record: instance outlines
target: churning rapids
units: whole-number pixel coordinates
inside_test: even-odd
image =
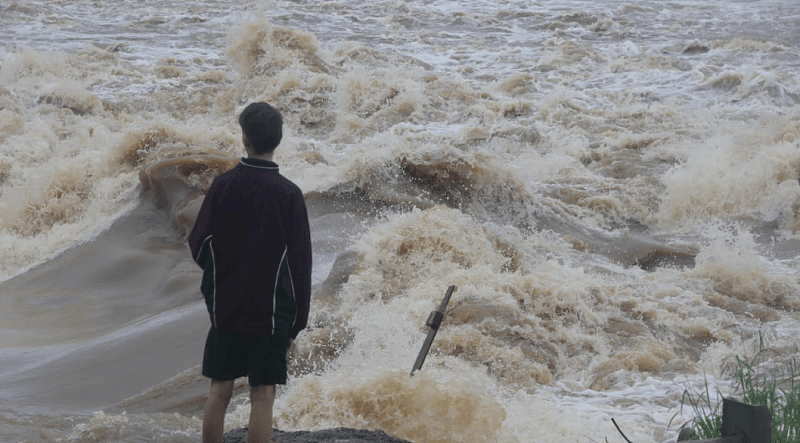
[[[693,413],[680,405],[684,389],[731,393],[734,356],[752,356],[761,336],[771,350],[759,364],[764,371],[800,354],[800,95],[800,3],[793,0],[727,1],[456,1],[352,0],[338,1],[5,0],[0,7],[0,442],[198,441],[205,383],[198,371],[208,320],[199,292],[199,275],[184,240],[208,183],[243,156],[235,114],[252,100],[268,101],[283,111],[287,132],[275,156],[282,172],[306,192],[315,251],[314,296],[310,327],[298,338],[291,379],[276,401],[276,427],[285,431],[346,427],[378,430],[414,442],[620,442],[613,417],[633,442],[670,442]],[[412,378],[408,375],[425,334],[424,322],[451,284],[457,287],[425,367]],[[247,425],[247,395],[236,395],[228,417],[228,430]]]

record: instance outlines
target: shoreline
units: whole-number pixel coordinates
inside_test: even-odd
[[[296,431],[286,432],[275,429],[273,431],[272,443],[317,443],[324,442],[347,443],[412,443],[412,442],[392,436],[380,430],[363,430],[343,427],[316,431]],[[247,428],[240,428],[224,434],[223,443],[245,443],[247,435]]]

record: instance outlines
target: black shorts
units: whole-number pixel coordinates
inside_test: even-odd
[[[288,336],[284,334],[278,335],[250,335],[221,331],[212,327],[208,334],[205,346],[202,369],[203,375],[217,381],[226,381],[247,375],[251,386],[286,384],[287,378],[287,354],[289,342]]]

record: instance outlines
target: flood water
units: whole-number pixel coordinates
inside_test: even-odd
[[[275,153],[281,172],[307,193],[315,255],[310,327],[298,336],[289,383],[277,391],[275,427],[286,431],[346,427],[377,429],[414,442],[620,442],[612,417],[632,441],[674,442],[679,426],[694,416],[680,404],[684,389],[731,393],[735,356],[753,356],[762,336],[770,350],[764,368],[800,354],[795,339],[800,332],[800,9],[796,1],[417,1],[140,1],[0,0],[0,419],[0,442],[199,441],[206,380],[198,373],[209,320],[199,291],[200,273],[184,240],[209,181],[244,156],[236,114],[257,99],[279,107],[285,120],[284,140]],[[457,287],[424,368],[408,377],[427,330],[423,324],[451,284]],[[227,430],[247,426],[249,405],[241,382],[225,423]]]

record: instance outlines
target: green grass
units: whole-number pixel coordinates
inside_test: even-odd
[[[764,344],[763,336],[759,335],[759,351],[749,360],[736,356],[737,367],[735,376],[736,384],[730,397],[751,405],[766,405],[772,417],[772,443],[800,443],[800,369],[794,357],[783,362],[782,366],[768,371],[759,370],[756,363],[767,350]],[[722,394],[717,390],[717,395],[713,401],[707,382],[704,390],[694,393],[685,388],[681,401],[681,413],[684,407],[693,410],[695,417],[680,427],[692,429],[694,439],[707,439],[720,437],[720,432],[722,421]]]

